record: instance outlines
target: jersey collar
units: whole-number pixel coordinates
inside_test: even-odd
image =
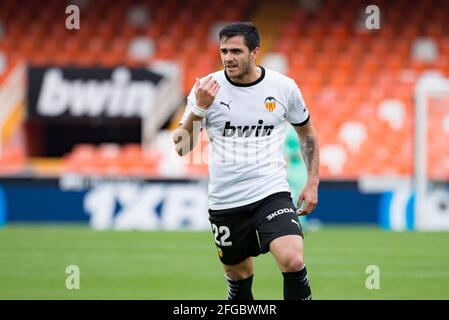
[[[258,66],[261,68],[261,76],[256,80],[254,82],[242,84],[243,83],[237,83],[231,80],[228,76],[226,72],[226,70],[224,70],[224,73],[226,78],[232,85],[240,87],[248,87],[253,86],[259,83],[264,79],[265,75],[265,70],[262,66]]]

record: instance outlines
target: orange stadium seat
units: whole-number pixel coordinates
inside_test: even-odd
[[[23,149],[19,146],[12,146],[6,145],[3,149],[0,158],[0,174],[10,175],[18,173],[25,169],[25,163],[26,157]]]
[[[72,152],[64,156],[64,169],[69,172],[82,173],[89,173],[94,171],[92,164],[95,157],[95,146],[88,144],[79,144],[74,146]]]

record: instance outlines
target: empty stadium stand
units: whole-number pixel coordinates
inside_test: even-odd
[[[315,8],[306,1],[261,1],[241,0],[135,1],[127,0],[111,1],[103,0],[75,1],[81,8],[81,29],[68,31],[65,27],[67,2],[57,0],[42,1],[34,0],[14,1],[5,0],[0,3],[0,90],[17,63],[23,61],[32,65],[90,66],[145,66],[156,60],[165,59],[177,61],[183,73],[183,94],[187,95],[196,77],[216,70],[221,65],[217,43],[217,31],[223,23],[235,20],[254,20],[262,32],[262,54],[273,53],[285,58],[286,74],[296,80],[312,113],[322,149],[321,176],[328,179],[356,179],[362,175],[390,175],[409,176],[413,173],[414,85],[420,74],[428,70],[437,70],[449,78],[449,2],[444,0],[348,1],[328,0],[316,2],[320,5]],[[161,175],[160,165],[170,152],[171,142],[166,138],[166,144],[145,153],[139,145],[77,145],[62,161],[61,170],[86,174],[143,176]],[[437,179],[449,179],[449,99],[437,102],[429,121],[429,174]],[[3,151],[0,157],[0,173],[17,173],[27,165],[27,158],[22,149],[0,137]],[[369,30],[365,27],[366,7],[373,3],[380,8],[381,17],[380,30]],[[207,175],[207,165],[189,164],[182,174]],[[202,141],[202,150],[207,147],[207,136]],[[180,111],[172,123],[179,120]]]

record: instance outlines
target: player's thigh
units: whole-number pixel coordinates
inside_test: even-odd
[[[231,214],[221,214],[211,213],[209,210],[210,214],[209,221],[210,219],[214,240],[220,260],[224,265],[231,266],[241,263],[249,257],[259,255],[259,245],[256,230],[251,220],[247,215]]]
[[[282,272],[292,272],[297,271],[302,269],[304,265],[303,244],[303,238],[298,235],[284,235],[286,236],[279,237],[271,241],[269,245],[270,250],[274,257],[279,267]]]
[[[262,253],[268,252],[271,249],[270,244],[276,239],[289,235],[301,238],[303,237],[303,231],[296,212],[296,208],[288,194],[283,194],[271,199],[258,209],[257,216],[257,226],[260,242],[260,249]],[[295,242],[295,248],[299,242]],[[302,245],[302,240],[299,244]]]
[[[269,246],[269,250],[274,254],[283,255],[290,253],[290,252],[299,253],[302,255],[304,250],[303,239],[300,235],[286,235],[274,239],[270,242]]]

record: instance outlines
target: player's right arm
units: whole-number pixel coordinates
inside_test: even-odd
[[[173,132],[173,140],[176,152],[181,156],[188,154],[195,146],[198,140],[202,121],[204,116],[201,116],[191,111],[187,117],[177,129]],[[219,89],[219,85],[217,81],[210,76],[209,76],[201,82],[197,77],[194,89],[196,107],[206,111],[212,104]],[[192,109],[195,106],[191,106]]]

